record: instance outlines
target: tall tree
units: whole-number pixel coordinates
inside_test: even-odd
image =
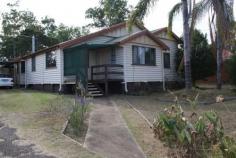
[[[192,87],[191,67],[190,52],[190,26],[189,21],[190,21],[192,17],[192,13],[193,1],[195,0],[181,0],[181,4],[180,4],[179,8],[182,8],[183,23],[184,45],[184,57],[185,75],[185,86],[187,90],[190,90]],[[140,0],[131,15],[128,22],[130,24],[132,24],[140,20],[142,20],[147,13],[148,11],[158,0]]]
[[[57,43],[76,38],[89,32],[89,30],[84,27],[69,27],[62,24],[58,26],[55,24],[55,20],[46,16],[40,20],[39,22],[31,11],[24,11],[18,10],[18,3],[14,4],[8,4],[10,11],[2,14],[2,33],[0,36],[1,41],[0,46],[0,58],[4,57],[8,58],[12,58],[24,55],[28,53],[32,50],[32,42],[31,37],[34,35],[36,38],[36,49],[40,49],[51,46]]]
[[[60,24],[55,32],[55,37],[58,41],[59,42],[63,42],[69,40],[74,39],[81,36],[81,35],[85,35],[89,33],[89,30],[85,27],[70,27],[63,25],[65,24]]]
[[[89,8],[86,12],[86,18],[91,19],[94,21],[90,24],[89,25],[93,27],[109,27],[109,26],[123,22],[128,18],[129,10],[128,6],[127,5],[127,0],[100,0],[100,5],[99,7]]]
[[[233,12],[233,8],[234,0],[202,0],[196,5],[195,9],[197,14],[196,18],[202,17],[204,15],[203,14],[207,13],[212,10],[213,10],[212,17],[213,15],[213,20],[216,29],[215,36],[216,45],[217,65],[217,88],[220,89],[222,88],[222,79],[221,75],[222,71],[223,56],[223,50],[227,41],[230,36],[230,30],[232,29],[232,25],[234,20]]]
[[[206,35],[202,34],[199,30],[193,30],[191,37],[191,64],[192,80],[194,85],[195,83],[195,81],[198,80],[204,79],[209,76],[213,75],[216,72],[214,71],[215,65],[215,59],[212,53],[211,52],[210,47],[207,40]],[[179,49],[178,53],[176,55],[176,61],[177,65],[180,64],[183,58],[183,49]],[[182,73],[180,74],[183,75],[184,70],[182,67],[182,69],[178,71]]]

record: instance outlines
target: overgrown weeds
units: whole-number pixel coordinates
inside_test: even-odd
[[[88,110],[88,106],[82,105],[80,105],[76,104],[73,108],[72,113],[70,115],[69,123],[72,128],[73,132],[76,136],[78,136],[82,133],[81,132],[85,130],[84,128],[87,128],[85,127],[85,123],[86,115]]]

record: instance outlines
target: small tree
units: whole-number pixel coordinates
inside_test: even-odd
[[[191,64],[192,78],[194,85],[195,83],[195,81],[198,80],[203,79],[209,76],[214,74],[215,67],[215,63],[213,55],[211,52],[210,47],[207,40],[206,36],[203,34],[198,30],[194,30],[192,35],[191,44],[192,42],[191,49]],[[179,49],[179,52],[177,53],[176,62],[178,64],[180,64],[183,57],[183,49]],[[178,67],[178,70],[183,76],[184,68],[179,69]]]
[[[128,18],[129,10],[128,6],[127,5],[127,0],[100,0],[100,5],[99,7],[89,8],[86,12],[86,18],[91,19],[94,21],[88,26],[97,27],[109,27],[109,26],[123,22]]]

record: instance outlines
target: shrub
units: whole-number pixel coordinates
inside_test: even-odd
[[[197,113],[193,112],[188,116],[186,116],[180,105],[177,104],[170,107],[171,108],[166,108],[163,112],[159,113],[153,125],[154,135],[160,140],[170,149],[169,156],[172,157],[195,158],[214,157],[221,157],[232,158],[236,156],[236,143],[230,138],[224,136],[224,131],[222,123],[220,118],[215,111],[208,111],[199,116]]]
[[[227,71],[229,75],[231,83],[235,85],[236,85],[236,68],[235,70],[236,64],[236,55],[233,55],[232,57],[225,62]]]

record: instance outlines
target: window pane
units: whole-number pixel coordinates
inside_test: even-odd
[[[148,65],[155,65],[155,50],[156,49],[152,48],[137,46],[133,46],[133,64]]]
[[[46,53],[46,68],[52,67],[56,67],[56,53],[57,52],[54,51]]]
[[[164,53],[164,68],[170,68],[170,53]]]
[[[151,48],[151,55],[150,56],[151,64],[154,65],[156,64],[156,50],[153,48]]]
[[[139,53],[138,51],[139,57],[139,59],[140,63],[138,64],[145,64],[145,48],[143,47],[139,47]]]
[[[138,64],[139,63],[138,60],[139,62],[138,57],[138,47],[136,46],[131,47],[133,48],[133,64]]]
[[[145,64],[146,64],[150,65],[151,63],[151,59],[150,61],[151,55],[150,48],[146,48],[145,51]]]
[[[25,61],[22,61],[21,64],[21,73],[25,73]]]
[[[36,71],[36,64],[35,57],[32,57],[32,71]]]

